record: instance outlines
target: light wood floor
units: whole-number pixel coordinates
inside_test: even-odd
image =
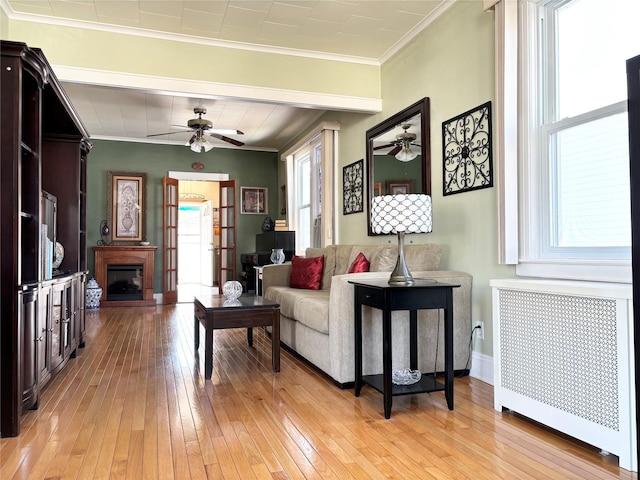
[[[204,359],[193,354],[193,305],[183,303],[175,307],[105,308],[89,314],[87,345],[43,391],[39,410],[24,415],[20,437],[0,439],[0,479],[104,479],[109,478],[148,479],[305,479],[328,478],[339,479],[631,479],[637,476],[617,467],[617,457],[599,455],[598,450],[555,434],[513,414],[493,411],[491,386],[469,377],[455,379],[455,411],[448,411],[442,392],[394,398],[391,420],[384,420],[381,394],[366,386],[360,398],[355,398],[352,389],[342,390],[300,360],[283,350],[281,373],[271,372],[270,340],[261,329],[254,329],[254,348],[247,347],[245,330],[216,331],[213,379],[203,381]]]

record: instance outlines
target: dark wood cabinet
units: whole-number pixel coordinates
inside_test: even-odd
[[[25,286],[23,290],[18,292],[18,300],[21,305],[19,316],[20,331],[21,361],[22,411],[35,407],[38,399],[38,367],[37,363],[38,321],[38,317],[37,304],[39,289],[37,284]]]
[[[1,41],[0,94],[0,243],[2,247],[0,291],[0,437],[19,435],[21,410],[37,407],[41,386],[76,353],[77,346],[84,343],[84,287],[86,279],[86,162],[91,146],[87,132],[41,50],[18,42]],[[65,249],[64,260],[51,279],[46,267],[48,247],[43,234],[44,215],[41,201],[44,189],[57,200],[56,239]]]
[[[44,386],[51,376],[51,347],[52,323],[51,319],[52,307],[52,294],[51,296],[52,289],[51,284],[44,284],[40,287],[38,299],[38,325],[37,360],[38,380],[39,386]]]

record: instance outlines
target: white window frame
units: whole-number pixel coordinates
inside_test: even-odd
[[[499,213],[505,214],[507,205],[512,205],[517,201],[519,206],[517,215],[504,218],[504,222],[499,225],[501,242],[501,259],[503,263],[514,263],[514,238],[518,238],[516,273],[519,276],[631,283],[631,259],[613,259],[602,255],[595,258],[569,258],[561,256],[545,256],[542,229],[542,212],[549,200],[549,192],[544,181],[545,170],[540,168],[543,151],[541,139],[541,103],[539,83],[543,80],[540,62],[538,8],[547,0],[523,0],[517,3],[517,10],[513,0],[502,0],[496,7],[496,52],[504,51],[509,43],[513,44],[517,34],[519,63],[517,76],[508,73],[513,58],[497,56],[497,74],[504,74],[497,83],[497,103],[504,101],[505,118],[517,107],[518,129],[517,145],[518,157],[517,172],[518,184],[516,189],[508,183],[515,177],[513,168],[507,168],[504,172],[511,172],[511,177],[506,177],[500,187]],[[499,139],[499,149],[514,143],[513,134],[509,132],[506,123],[497,127],[504,132],[504,138]],[[515,105],[512,97],[508,96],[509,89],[515,82],[518,86],[518,101]],[[514,159],[507,156],[501,159],[505,166],[512,167]],[[613,106],[614,110],[626,109],[626,101]],[[517,16],[517,28],[503,28],[514,24]],[[517,226],[517,235],[512,234]],[[511,256],[502,254],[511,251]]]
[[[338,148],[338,132],[341,126],[336,122],[321,122],[318,126],[281,155],[281,160],[286,163],[287,191],[287,222],[290,230],[299,230],[296,208],[297,186],[295,158],[316,141],[320,146],[320,158],[318,167],[321,171],[322,201],[318,202],[321,206],[321,212],[312,212],[312,225],[311,232],[313,236],[313,219],[321,213],[321,223],[316,230],[319,236],[319,246],[323,247],[333,243],[336,233],[337,203],[334,197],[334,192],[336,191],[334,171],[338,162],[337,152]],[[298,235],[296,235],[296,255],[306,254],[299,246]]]
[[[297,231],[308,230],[310,238],[310,245],[302,244],[302,234],[296,235],[296,253],[301,254],[309,247],[314,246],[314,224],[315,220],[322,210],[320,192],[314,187],[318,184],[322,169],[321,159],[322,147],[320,136],[318,134],[309,144],[293,154],[293,177],[295,180],[292,184],[294,193],[293,198],[294,199],[292,223]],[[302,203],[303,190],[302,185],[303,181],[302,176],[302,163],[308,163],[309,173],[309,184],[304,186],[309,192],[309,199],[308,203]],[[304,209],[309,209],[309,224],[303,226],[300,212]]]

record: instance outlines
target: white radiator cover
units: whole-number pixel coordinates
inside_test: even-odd
[[[512,280],[492,280],[494,337],[494,406],[496,410],[509,409],[618,456],[620,468],[637,472],[634,374],[632,285],[620,284],[516,279]]]

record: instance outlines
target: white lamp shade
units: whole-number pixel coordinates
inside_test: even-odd
[[[431,196],[424,194],[399,194],[391,195],[377,196],[373,197],[371,205],[371,221],[372,231],[377,234],[383,234],[403,232],[408,233],[428,233],[432,231],[432,207]]]

